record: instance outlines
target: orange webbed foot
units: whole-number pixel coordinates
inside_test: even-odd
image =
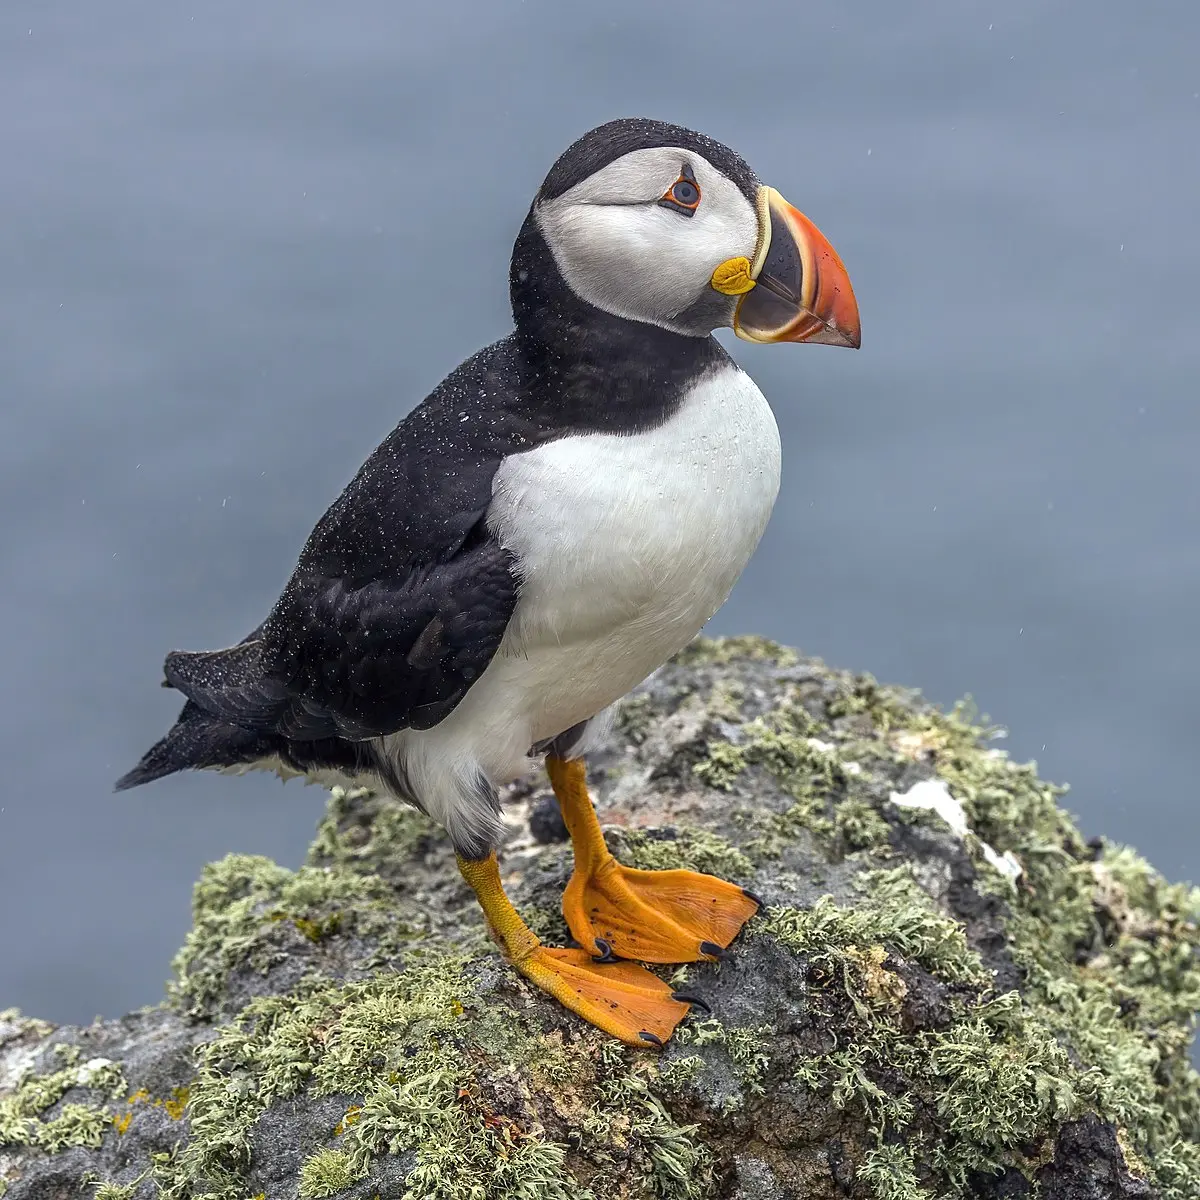
[[[679,963],[719,959],[745,923],[759,908],[758,900],[742,888],[712,876],[686,870],[650,871],[624,867],[608,854],[595,868],[575,870],[563,896],[563,913],[575,941],[603,955],[654,963]]]
[[[633,1046],[663,1046],[693,1004],[708,1008],[700,1000],[676,991],[643,967],[610,959],[602,964],[584,949],[555,949],[544,947],[516,911],[505,893],[494,853],[481,860],[458,859],[461,873],[476,894],[491,932],[510,962],[533,983],[593,1025]]]
[[[760,907],[756,896],[716,877],[687,870],[652,871],[623,867],[609,853],[587,790],[585,765],[577,759],[565,760],[550,755],[546,766],[572,842],[576,866],[563,896],[563,912],[574,939],[606,960],[615,957],[655,963],[678,963],[719,959],[744,924]]]
[[[642,1047],[664,1045],[695,1000],[676,992],[645,968],[629,963],[599,963],[586,950],[539,947],[514,966],[532,982],[557,999],[564,1006],[607,1033],[629,1044]]]

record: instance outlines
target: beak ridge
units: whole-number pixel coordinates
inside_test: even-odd
[[[819,328],[801,340],[858,349],[861,345],[861,332],[858,308],[848,273],[838,253],[813,222],[798,210],[791,208],[789,214],[793,227],[803,232],[808,252],[805,257],[812,262],[815,284],[810,310],[819,323]]]
[[[760,194],[760,242],[751,272],[756,285],[741,298],[735,311],[734,328],[739,337],[756,342],[810,342],[858,349],[861,344],[859,311],[846,267],[828,240],[809,218],[786,202],[775,189],[763,188]]]

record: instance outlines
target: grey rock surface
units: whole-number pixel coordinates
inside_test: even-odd
[[[585,1025],[517,977],[492,947],[442,833],[418,815],[376,795],[336,793],[300,872],[242,855],[210,865],[196,888],[195,920],[162,1005],[93,1026],[56,1028],[10,1011],[0,1016],[0,1192],[7,1200],[346,1197],[690,1198],[920,1200],[937,1197],[1194,1198],[1200,1195],[1200,1082],[1187,1057],[1200,995],[1200,893],[1164,881],[1130,849],[1084,841],[1034,768],[1010,762],[966,713],[938,714],[912,693],[849,675],[753,638],[698,642],[627,700],[613,736],[589,766],[611,850],[633,866],[705,870],[752,888],[765,902],[723,963],[663,970],[712,1005],[710,1017],[695,1010],[663,1053],[628,1049]],[[504,797],[512,828],[502,865],[512,898],[546,942],[567,940],[559,905],[572,860],[545,781],[532,775]]]

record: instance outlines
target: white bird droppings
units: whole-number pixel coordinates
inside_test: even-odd
[[[923,780],[915,784],[905,793],[891,792],[890,801],[902,807],[931,810],[941,817],[960,840],[964,840],[971,833],[962,804],[951,795],[945,782],[940,780]],[[1000,855],[988,844],[977,838],[984,858],[993,868],[1013,882],[1024,872],[1022,866],[1010,851]]]
[[[100,1072],[113,1065],[113,1061],[107,1058],[95,1057],[78,1066],[76,1074],[79,1086],[88,1086]]]

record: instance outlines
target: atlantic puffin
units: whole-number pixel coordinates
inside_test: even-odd
[[[185,769],[270,770],[323,783],[372,787],[414,805],[443,826],[495,939],[514,968],[583,1018],[630,1045],[663,1045],[693,1002],[641,965],[719,959],[759,903],[741,888],[703,873],[627,869],[610,855],[588,793],[584,757],[605,731],[615,703],[690,641],[723,604],[764,532],[779,488],[781,451],[775,419],[764,395],[711,335],[723,326],[754,343],[803,342],[859,348],[859,312],[846,269],[825,236],[728,147],[684,127],[647,119],[619,119],[586,132],[553,163],[517,235],[509,272],[514,331],[466,359],[379,445],[313,530],[276,605],[248,638],[224,650],[168,653],[162,683],[186,697],[176,724],[115,787],[128,789]],[[527,771],[542,756],[572,842],[574,866],[562,906],[576,948],[544,947],[503,891],[496,853],[503,838],[498,789]]]

